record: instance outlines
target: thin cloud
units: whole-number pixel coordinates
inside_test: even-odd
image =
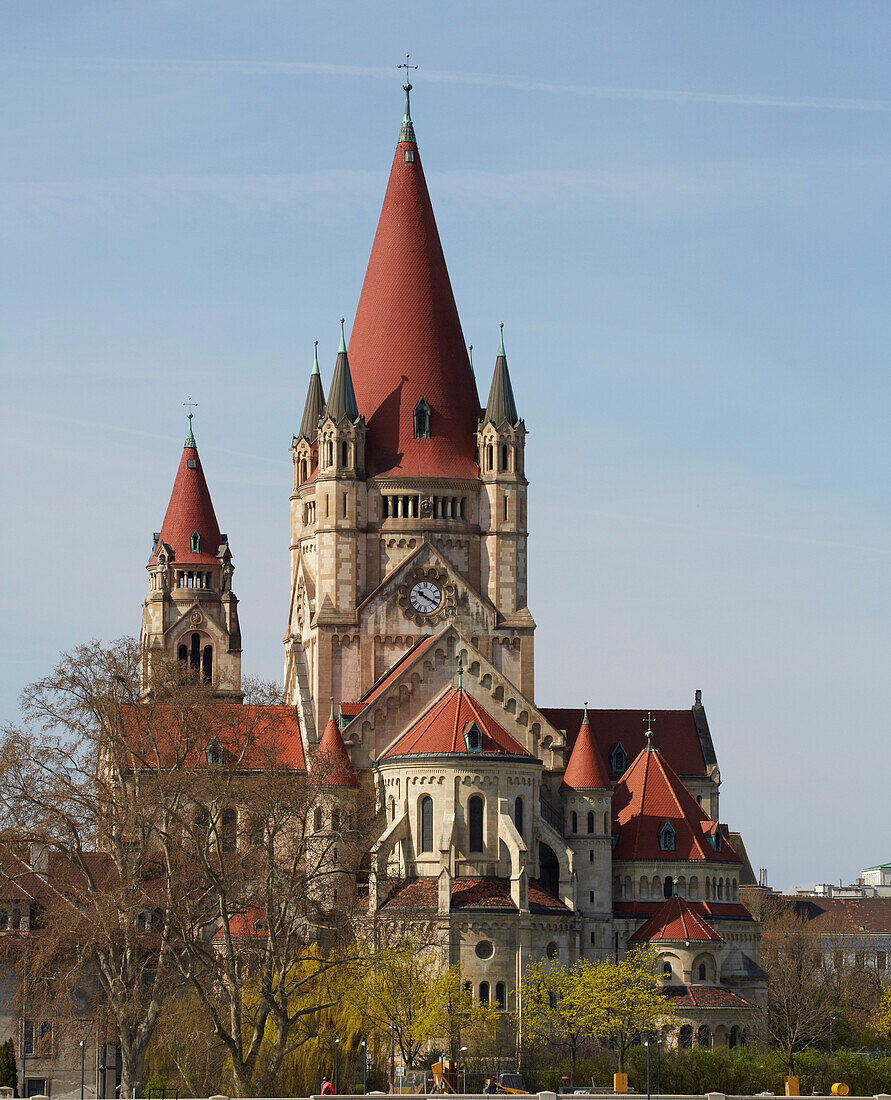
[[[891,113],[891,101],[839,97],[785,96],[668,89],[633,88],[558,83],[491,74],[423,69],[415,79],[431,82],[507,88],[520,91],[614,100],[672,103],[679,105],[699,104],[807,110],[874,112]],[[398,79],[396,68],[305,62],[174,59],[71,59],[45,58],[41,60],[56,66],[96,70],[123,70],[133,72],[179,73],[193,75],[278,76],[349,76],[391,80]]]

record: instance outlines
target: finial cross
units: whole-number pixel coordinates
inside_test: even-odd
[[[652,728],[652,714],[649,710],[645,721],[647,725],[646,736],[648,747],[652,747],[652,737],[653,733]]]
[[[398,69],[406,69],[406,80],[403,86],[405,90],[411,90],[410,75],[410,70],[417,70],[419,65],[412,65],[409,63],[410,59],[410,54],[406,53],[406,61],[398,66]]]
[[[188,407],[189,410],[188,415],[188,419],[191,421],[193,417],[192,407],[198,407],[198,403],[189,398],[187,402],[183,402],[183,407]]]

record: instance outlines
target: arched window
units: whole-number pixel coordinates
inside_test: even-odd
[[[211,645],[208,644],[203,647],[202,658],[202,678],[205,683],[212,684],[213,672],[213,650]]]
[[[587,830],[589,834],[593,834],[595,831],[595,816],[593,812],[589,812],[587,816]]]
[[[731,1027],[728,1039],[728,1045],[730,1049],[736,1048],[740,1043],[740,1029],[735,1025]]]
[[[524,805],[522,797],[517,796],[515,800],[514,811],[514,822],[517,830],[522,837],[524,826]]]
[[[480,983],[480,1002],[483,1003],[488,1004],[490,999],[490,988],[489,983],[484,981]]]
[[[497,982],[495,989],[495,1007],[502,1010],[506,1007],[505,984],[502,982]]]
[[[722,877],[718,883],[718,899],[723,901],[724,897],[724,881]]]
[[[697,1034],[697,1045],[702,1048],[706,1049],[710,1049],[711,1045],[711,1034],[708,1025],[704,1024],[699,1027]]]
[[[320,807],[316,807],[313,812],[313,828],[315,832],[321,831],[322,825],[322,812]]]
[[[178,648],[178,658],[180,662],[184,663],[184,664],[188,662],[189,654],[187,645],[181,643]]]
[[[663,887],[663,895],[665,899],[671,898],[673,894],[673,889],[674,885],[672,876],[665,876]]]
[[[605,836],[608,832],[608,814],[604,812],[603,817],[603,832]]]
[[[484,851],[483,836],[484,806],[483,798],[477,794],[469,798],[468,807],[469,831],[469,851],[475,853]]]
[[[509,448],[507,444],[502,444],[501,449],[501,470],[505,471],[509,470]]]
[[[705,963],[700,963],[698,969],[698,980],[703,982],[707,980],[707,967]]]
[[[422,798],[420,804],[420,850],[423,852],[433,852],[433,799],[428,795]]]
[[[571,831],[574,835],[578,833],[578,816],[576,811],[571,812]]]
[[[339,832],[341,823],[340,814],[338,809],[332,807],[331,814],[331,828],[332,832]]]
[[[190,553],[196,554],[200,552],[200,533],[196,530],[194,530],[190,538]]]
[[[330,467],[334,465],[334,455],[333,442],[326,442],[326,465]]]
[[[493,446],[491,443],[487,445],[486,454],[487,458],[486,465],[487,470],[491,471],[493,468]]]
[[[414,438],[419,439],[427,439],[431,437],[430,418],[430,408],[423,396],[414,408]]]
[[[673,973],[671,963],[666,961],[663,965],[662,970],[662,976],[664,981],[669,982],[673,979]]]
[[[236,850],[237,830],[237,811],[231,807],[223,810],[221,817],[220,836],[222,852],[232,852]]]
[[[341,442],[341,466],[346,468],[349,464],[349,443],[345,440]]]
[[[193,670],[199,670],[201,663],[201,639],[199,633],[192,633],[190,640],[190,665]]]
[[[389,800],[389,819],[391,822],[395,820],[395,799],[391,796]]]
[[[681,1027],[679,1034],[679,1046],[683,1049],[691,1049],[693,1042],[693,1029],[691,1025],[685,1025]]]

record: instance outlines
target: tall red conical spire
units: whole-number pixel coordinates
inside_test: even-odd
[[[607,768],[601,752],[594,739],[591,729],[586,704],[582,723],[564,773],[562,787],[573,790],[610,789],[611,785]]]
[[[310,771],[310,776],[319,780],[323,785],[332,786],[358,787],[358,781],[350,759],[349,753],[343,739],[338,722],[334,715],[333,698],[331,704],[331,713],[318,746]]]
[[[190,425],[168,506],[161,529],[157,537],[150,564],[155,563],[157,547],[165,543],[172,549],[175,562],[185,564],[219,564],[218,552],[223,539],[220,532],[191,427],[191,415]],[[192,550],[194,534],[198,534],[197,551]]]
[[[369,475],[478,477],[476,434],[480,405],[410,118],[406,85],[406,110],[350,339],[349,356],[358,407],[367,424],[366,465]],[[414,439],[414,411],[422,397],[430,407],[430,438]]]

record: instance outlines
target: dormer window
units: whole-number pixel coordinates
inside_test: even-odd
[[[197,461],[191,458],[187,460],[187,468],[191,470],[197,469]]]
[[[473,721],[464,729],[464,741],[467,752],[474,753],[482,753],[482,732],[477,723]]]
[[[423,396],[417,404],[414,410],[414,438],[419,439],[429,439],[431,435],[430,422],[430,408]]]
[[[407,149],[404,153],[404,163],[414,163],[415,159],[415,155],[413,150]]]
[[[676,836],[675,831],[671,824],[666,821],[659,832],[659,847],[661,851],[676,851]]]
[[[612,778],[616,778],[625,772],[627,761],[627,754],[620,742],[610,748],[609,757],[609,765]]]
[[[217,765],[222,763],[223,753],[219,742],[216,738],[205,747],[205,756],[206,760],[209,765]]]
[[[715,851],[721,851],[721,828],[718,824],[708,838],[711,845]]]
[[[200,534],[196,529],[192,534],[190,540],[190,553],[196,554],[200,552]]]

